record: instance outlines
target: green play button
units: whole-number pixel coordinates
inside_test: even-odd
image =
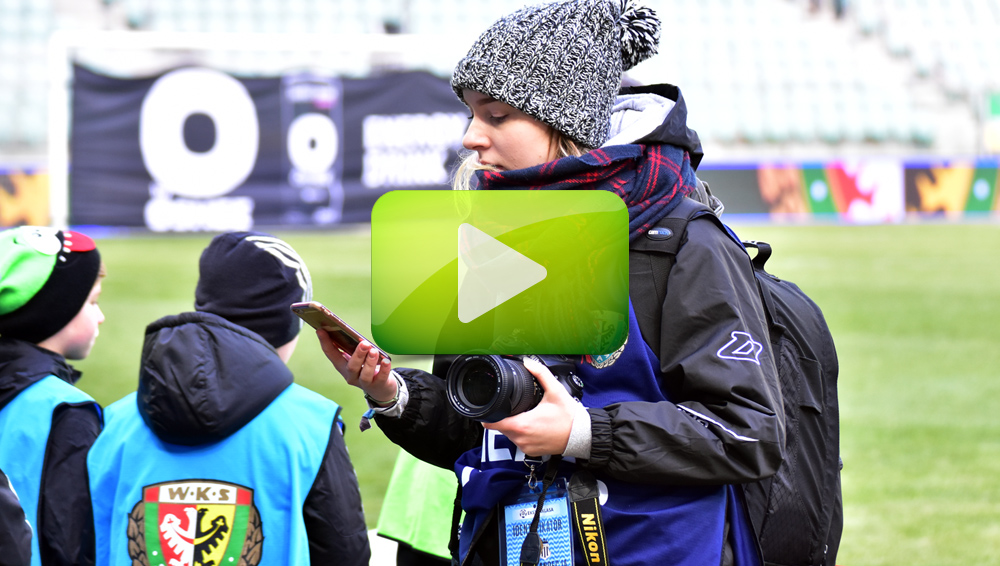
[[[379,198],[372,211],[372,328],[374,341],[388,352],[400,354],[456,354],[471,353],[522,354],[607,354],[617,349],[625,340],[628,322],[628,213],[620,197],[607,191],[497,191],[393,191]]]

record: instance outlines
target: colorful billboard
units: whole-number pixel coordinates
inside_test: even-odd
[[[50,221],[49,206],[49,182],[47,173],[33,168],[16,168],[6,169],[0,166],[0,227],[8,227],[20,225],[48,225]]]
[[[830,219],[850,223],[874,223],[897,222],[905,218],[938,215],[956,216],[997,212],[1000,208],[997,197],[998,169],[1000,163],[997,159],[922,161],[907,161],[891,158],[868,158],[863,159],[774,164],[770,163],[726,165],[704,164],[698,174],[725,203],[727,212],[742,214],[765,214],[776,220]]]

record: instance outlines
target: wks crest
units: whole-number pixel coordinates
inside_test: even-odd
[[[172,566],[220,566],[224,565],[257,566],[260,561],[263,542],[263,531],[259,513],[253,502],[253,490],[240,485],[217,481],[193,479],[160,483],[143,487],[143,499],[135,505],[130,514],[128,527],[129,553],[134,566],[157,564]]]

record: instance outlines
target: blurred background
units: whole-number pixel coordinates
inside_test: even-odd
[[[217,230],[250,225],[329,225],[367,221],[372,203],[387,189],[442,187],[460,146],[464,108],[446,86],[452,67],[478,33],[498,17],[523,6],[522,0],[460,2],[449,0],[0,0],[0,186],[4,187],[0,224],[41,223],[135,227],[159,231]],[[668,82],[680,86],[707,154],[699,175],[723,193],[731,213],[830,217],[851,222],[897,222],[914,214],[993,213],[996,209],[996,173],[1000,136],[1000,0],[650,0],[664,21],[659,55],[633,68],[628,78],[641,83]],[[183,127],[183,143],[168,143],[158,134]],[[203,71],[200,78],[178,76],[183,69]]]
[[[768,269],[799,284],[824,309],[840,354],[845,529],[839,564],[997,564],[1000,551],[1000,387],[995,368],[1000,367],[1000,279],[997,183],[1000,135],[1000,0],[647,0],[664,21],[659,54],[629,72],[632,81],[679,85],[706,154],[698,173],[726,203],[727,218],[741,236],[770,241],[776,250]],[[198,254],[218,230],[253,228],[275,232],[298,249],[315,277],[316,297],[370,336],[370,210],[377,197],[392,189],[444,189],[469,115],[447,84],[453,66],[478,34],[497,18],[525,4],[516,0],[0,0],[0,227],[28,224],[71,225],[96,237],[109,270],[101,303],[108,317],[79,384],[105,406],[134,389],[143,328],[161,316],[192,309]],[[375,527],[397,450],[376,429],[362,434],[355,428],[365,404],[358,393],[341,382],[306,335],[291,363],[298,381],[344,404],[348,445],[358,472],[370,527]],[[429,359],[399,357],[397,365],[428,365]]]
[[[995,116],[996,92],[1000,84],[1000,3],[993,0],[653,0],[647,3],[665,17],[660,56],[640,65],[632,75],[642,82],[669,82],[682,86],[692,109],[692,122],[707,144],[711,160],[736,156],[840,156],[866,151],[897,155],[996,153],[998,144],[983,129]],[[454,56],[382,50],[363,46],[375,56],[347,58],[316,57],[325,49],[288,48],[289,43],[309,44],[311,36],[335,49],[342,35],[368,34],[362,41],[377,43],[387,34],[418,35],[455,44],[451,54],[461,54],[468,40],[497,18],[525,4],[521,1],[461,2],[449,0],[1,0],[0,13],[0,156],[35,159],[46,154],[48,89],[57,87],[48,80],[61,62],[50,60],[50,39],[56,30],[89,36],[93,42],[80,41],[69,57],[106,72],[135,75],[161,69],[171,61],[200,62],[233,74],[267,76],[306,66],[325,69],[340,75],[366,76],[389,67],[421,68],[449,77]],[[213,52],[157,53],[141,48],[141,40],[119,40],[120,49],[101,50],[96,35],[110,31],[210,34],[220,38]],[[287,35],[293,40],[253,50],[220,49],[226,39],[249,34]],[[192,39],[191,48],[205,47],[205,41]]]

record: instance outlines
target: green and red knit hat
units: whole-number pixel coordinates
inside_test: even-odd
[[[82,233],[39,226],[22,226],[0,232],[0,337],[19,339],[34,343],[40,342],[57,333],[77,315],[85,303],[99,275],[101,262],[100,255],[93,240]]]

